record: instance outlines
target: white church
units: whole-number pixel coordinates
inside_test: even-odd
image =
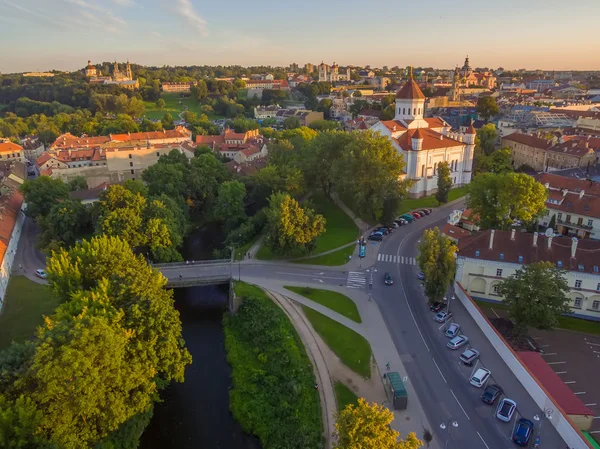
[[[454,187],[462,186],[470,183],[476,135],[475,129],[471,125],[465,133],[453,132],[449,124],[439,117],[424,118],[425,97],[418,85],[411,76],[409,80],[397,93],[395,103],[395,116],[393,120],[380,121],[373,125],[370,129],[388,137],[394,146],[403,157],[406,164],[405,169],[406,177],[414,181],[409,191],[409,196],[414,198],[429,195],[435,193],[437,189],[437,166],[443,162],[448,162]]]

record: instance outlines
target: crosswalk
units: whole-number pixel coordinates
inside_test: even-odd
[[[378,254],[377,261],[381,262],[385,262],[401,264],[413,265],[417,265],[416,258],[412,257],[394,255],[382,254]]]
[[[365,288],[366,282],[366,277],[364,272],[349,272],[348,274],[346,287],[349,288]]]

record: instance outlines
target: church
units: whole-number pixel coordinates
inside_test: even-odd
[[[471,176],[476,133],[471,125],[464,134],[453,131],[449,124],[439,117],[424,118],[425,102],[425,97],[419,86],[410,75],[409,81],[396,93],[395,108],[395,116],[393,120],[379,121],[369,129],[388,137],[405,162],[405,178],[410,179],[413,183],[409,190],[409,196],[415,198],[430,195],[437,191],[437,170],[440,163],[447,162],[450,168],[453,188],[469,184]]]
[[[133,79],[133,75],[130,63],[127,61],[125,72],[121,71],[117,62],[115,60],[113,67],[112,76],[102,76],[100,71],[88,60],[88,64],[84,70],[85,76],[89,78],[90,84],[116,84],[124,88],[131,90],[139,88],[139,83],[137,79]]]

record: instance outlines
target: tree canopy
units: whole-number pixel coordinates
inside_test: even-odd
[[[494,124],[486,124],[479,129],[476,133],[476,145],[475,150],[480,152],[487,156],[492,153],[495,149],[495,144],[498,138],[498,133],[496,128]]]
[[[54,179],[47,176],[41,176],[33,180],[27,180],[19,187],[24,196],[24,200],[27,204],[26,214],[34,219],[41,215],[44,216],[48,214],[53,206],[59,202],[69,198],[69,188],[61,179]]]
[[[437,174],[438,178],[437,185],[436,199],[440,204],[448,202],[448,195],[450,190],[452,186],[452,181],[450,169],[448,162],[442,162],[438,164]]]
[[[499,108],[494,97],[488,96],[479,96],[476,107],[476,112],[487,122],[492,117],[499,113]]]
[[[441,233],[438,227],[425,230],[422,237],[417,258],[418,265],[425,275],[424,285],[425,289],[425,294],[430,302],[440,301],[448,290],[454,278],[455,270],[455,254],[457,249],[455,243]]]

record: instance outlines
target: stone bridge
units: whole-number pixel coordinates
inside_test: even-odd
[[[198,261],[191,261],[161,264],[154,264],[153,267],[159,270],[168,279],[167,288],[178,288],[207,285],[228,284],[232,278],[232,270],[235,270],[235,266],[231,259],[216,259],[218,260]]]

